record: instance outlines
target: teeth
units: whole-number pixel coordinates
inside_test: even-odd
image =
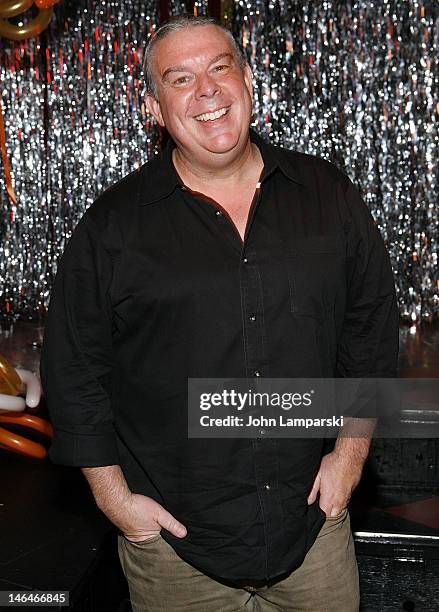
[[[216,119],[222,116],[227,112],[227,108],[222,108],[215,112],[202,114],[196,117],[197,120],[202,121],[211,121]]]

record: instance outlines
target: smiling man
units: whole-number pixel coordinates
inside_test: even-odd
[[[203,26],[189,32],[187,26],[180,27],[181,21],[176,21],[159,31],[151,42],[147,54],[146,72],[150,95],[147,99],[147,107],[162,127],[166,127],[175,144],[172,154],[173,164],[184,185],[194,191],[198,191],[214,200],[229,218],[243,240],[249,210],[263,166],[263,159],[257,146],[249,139],[249,125],[252,112],[252,74],[248,64],[228,31],[201,19]],[[194,20],[190,23],[193,29],[198,21]]]
[[[162,26],[148,44],[145,56],[148,110],[171,135],[166,150],[99,196],[82,217],[61,259],[52,294],[43,345],[41,375],[55,430],[50,456],[55,463],[82,467],[99,507],[119,530],[119,555],[135,612],[190,610],[194,612],[257,610],[353,612],[359,609],[359,583],[347,503],[360,478],[371,438],[339,437],[329,446],[320,439],[266,439],[263,428],[256,439],[189,439],[187,435],[187,378],[389,377],[395,375],[398,343],[398,319],[392,272],[384,244],[368,210],[350,179],[326,160],[268,145],[250,127],[252,108],[252,74],[232,34],[211,19],[181,16]]]

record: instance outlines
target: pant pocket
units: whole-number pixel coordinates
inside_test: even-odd
[[[162,535],[158,534],[153,536],[148,537],[147,539],[136,542],[130,540],[125,536],[122,534],[121,536],[125,542],[129,545],[132,545],[136,547],[140,547],[142,548],[160,540]]]
[[[326,519],[328,521],[336,521],[341,519],[345,516],[348,511],[347,507],[346,509],[345,507],[340,513],[332,517],[331,516],[327,516]]]

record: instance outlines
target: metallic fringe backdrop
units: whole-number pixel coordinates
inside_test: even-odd
[[[430,321],[438,312],[438,284],[437,137],[438,11],[436,2],[365,0],[355,2],[275,0],[221,1],[222,19],[231,27],[245,49],[254,74],[255,98],[254,126],[271,142],[325,157],[344,170],[359,187],[389,247],[396,280],[402,317],[413,322]],[[141,68],[145,41],[158,25],[159,3],[152,0],[65,0],[56,9],[50,28],[38,38],[17,44],[0,38],[1,98],[5,122],[6,140],[17,204],[13,205],[7,196],[3,168],[0,195],[0,315],[3,323],[38,317],[45,312],[59,256],[83,212],[100,192],[152,156],[159,149],[159,129],[145,113]],[[170,16],[184,11],[188,3],[181,0],[169,1]],[[197,0],[194,9],[198,14],[208,14],[208,0]]]
[[[353,2],[317,1],[304,3],[293,0],[255,1],[248,3],[239,0],[236,12],[236,29],[246,50],[255,78],[255,124],[272,142],[329,159],[346,172],[359,187],[384,237],[392,259],[402,317],[413,321],[430,320],[438,313],[438,262],[437,155],[438,137],[436,125],[437,106],[438,14],[436,2],[374,0]]]

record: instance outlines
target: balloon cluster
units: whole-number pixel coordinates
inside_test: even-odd
[[[48,25],[51,19],[53,12],[53,6],[61,0],[0,0],[0,37],[4,37],[9,39],[18,41],[38,36]],[[37,15],[23,24],[14,24],[9,21],[10,18],[19,16],[25,11],[32,7],[34,4],[39,10]]]
[[[40,381],[33,373],[27,370],[12,367],[5,358],[0,355],[0,449],[33,458],[44,459],[47,453],[45,445],[9,430],[5,425],[29,430],[49,441],[53,434],[53,427],[48,421],[28,412],[26,408],[36,409],[39,405],[42,392]]]

